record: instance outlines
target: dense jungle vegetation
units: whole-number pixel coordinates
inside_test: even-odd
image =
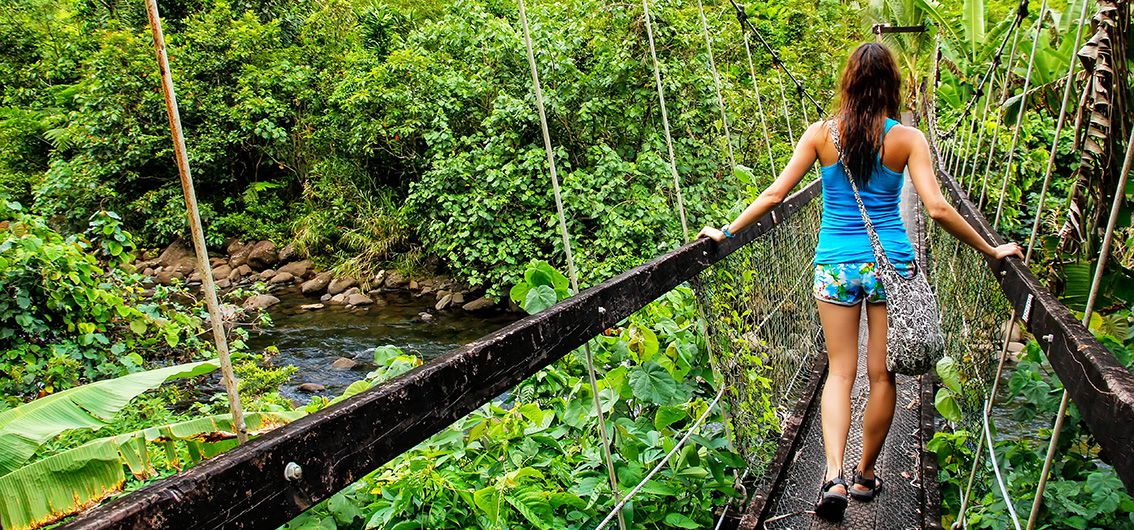
[[[439,270],[501,299],[521,285],[516,302],[533,313],[568,295],[542,141],[514,2],[499,0],[177,0],[159,2],[208,241],[216,249],[231,239],[289,242],[321,266],[362,277],[382,269]],[[153,286],[133,268],[136,256],[189,234],[143,2],[131,0],[17,0],[0,6],[0,344],[0,513],[5,529],[35,527],[118,491],[137,487],[234,446],[232,438],[201,436],[232,431],[220,385],[196,383],[217,368],[201,301],[185,285]],[[591,390],[573,354],[516,388],[507,400],[486,406],[292,522],[289,528],[585,528],[608,511],[611,496],[590,412]],[[571,0],[528,5],[581,283],[591,286],[682,242],[640,5]],[[770,56],[754,46],[751,72],[731,5],[711,1],[706,7],[736,159],[752,171],[731,172],[695,2],[662,1],[651,5],[690,226],[718,224],[758,192],[781,166],[807,119],[789,85],[784,94]],[[746,5],[752,21],[822,103],[829,102],[846,52],[869,35],[871,23],[930,24],[930,33],[887,40],[902,62],[909,99],[925,90],[936,35],[944,58],[937,95],[941,126],[952,125],[1008,27],[1015,1],[756,0]],[[632,487],[716,393],[690,290],[681,287],[592,343],[600,370],[599,392],[620,456],[618,481]],[[1126,47],[1120,49],[1109,129],[1061,135],[1034,268],[1073,310],[1082,311],[1129,126]],[[1055,1],[1045,18],[1015,164],[1008,173],[1001,231],[1026,242],[1051,144],[1080,1]],[[735,494],[733,473],[741,464],[720,427],[709,427],[628,508],[628,522],[639,528],[697,528],[712,525],[712,508]],[[1043,515],[1043,527],[1134,528],[1134,504],[1073,409]],[[276,391],[295,369],[271,363],[272,351],[247,351],[245,327],[236,327],[231,338],[250,428],[260,433],[335,402],[291,403]],[[1131,365],[1134,235],[1125,206],[1093,329],[1125,364]],[[1030,343],[1007,386],[1030,399],[1015,415],[1049,423],[1061,389],[1037,345]],[[999,439],[999,453],[1020,511],[1026,512],[1046,447],[1047,427]],[[933,446],[941,461],[945,511],[955,510],[976,435],[959,428],[940,433]],[[423,360],[390,347],[378,347],[373,371],[342,398],[418,366]],[[974,529],[1006,526],[1000,496],[986,484],[967,521]],[[1020,98],[1012,98],[980,125],[1006,152]],[[937,404],[952,427],[974,412],[971,398]],[[963,373],[942,372],[945,388],[961,396],[969,386]],[[1009,95],[1021,89],[1026,64],[1017,56]],[[990,183],[997,197],[1003,157],[994,158]],[[262,287],[226,293],[230,303]],[[56,470],[83,468],[84,481]],[[1090,136],[1100,152],[1082,148]],[[250,324],[271,325],[264,314]]]

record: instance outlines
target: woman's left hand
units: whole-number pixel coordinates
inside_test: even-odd
[[[708,237],[716,242],[720,242],[725,241],[726,237],[722,231],[714,227],[706,226],[698,233],[697,238]]]

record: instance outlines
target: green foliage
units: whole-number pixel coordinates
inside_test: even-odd
[[[1103,461],[1104,456],[1072,403],[1064,423],[1037,528],[1091,528],[1134,529],[1134,502],[1112,468]],[[1026,426],[1023,433],[1017,426],[1011,436],[993,430],[997,457],[1017,513],[1029,513],[1051,434],[1048,423],[1058,409],[1063,388],[1047,363],[1042,350],[1035,341],[1030,341],[1008,380],[1006,394],[1016,397],[1006,407],[1014,424]],[[944,523],[951,524],[959,505],[959,492],[967,483],[975,444],[985,444],[982,433],[958,429],[953,432],[938,432],[926,447],[936,455],[941,471]],[[969,528],[1004,528],[1012,525],[999,490],[988,477],[986,483],[977,482],[966,516]],[[1128,367],[1134,366],[1128,346],[1104,334],[1100,339]],[[955,371],[943,366],[938,364],[938,372],[948,386],[940,391],[953,390],[947,376]],[[1046,425],[1033,432],[1027,432],[1034,425]],[[939,392],[937,408],[941,410],[941,396]],[[997,423],[1007,421],[1002,416]]]
[[[116,376],[139,369],[145,361],[160,358],[188,358],[206,347],[198,338],[200,319],[176,306],[170,299],[179,291],[163,287],[150,298],[143,295],[139,277],[120,268],[130,260],[134,244],[114,213],[99,211],[93,216],[85,234],[65,236],[49,227],[43,217],[25,213],[18,203],[0,202],[0,293],[0,374],[0,391],[7,396],[26,396],[63,390],[81,382]]]
[[[595,428],[594,404],[581,349],[519,384],[505,398],[486,405],[287,525],[288,529],[425,528],[590,528],[612,507],[612,497]],[[629,318],[623,326],[591,341],[602,407],[612,436],[616,473],[623,492],[636,485],[705,409],[707,396],[714,394],[707,353],[694,325],[695,313],[691,290],[681,287]],[[720,503],[720,496],[734,496],[733,470],[744,465],[728,448],[720,412],[714,411],[709,421],[625,509],[627,521],[635,528],[701,528],[713,525],[711,507]],[[538,261],[528,268],[524,276],[538,286],[554,285],[563,276]],[[375,359],[379,366],[393,367],[403,356],[395,349],[379,349]]]

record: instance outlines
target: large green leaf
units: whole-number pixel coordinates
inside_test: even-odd
[[[43,443],[68,430],[81,429],[98,429],[104,426],[135,397],[172,379],[192,377],[208,373],[219,367],[219,361],[212,360],[179,365],[132,374],[77,387],[44,397],[21,406],[0,412],[0,476],[10,473],[28,461]]]
[[[227,414],[191,420],[93,440],[81,446],[44,458],[0,477],[0,522],[6,530],[17,530],[35,528],[79,511],[86,506],[120,490],[126,479],[126,469],[139,478],[151,477],[155,471],[146,445],[153,443],[170,444],[177,440],[193,445],[201,457],[210,457],[231,446],[235,435],[231,419]],[[302,411],[275,413],[253,413],[245,416],[246,425],[251,433],[263,432],[304,416]],[[176,458],[170,458],[167,463],[172,466],[177,465]]]
[[[641,401],[661,405],[672,405],[678,392],[678,385],[669,372],[655,362],[651,361],[639,367],[630,374],[629,381],[634,396]]]
[[[985,44],[985,19],[986,13],[984,0],[965,0],[962,9],[962,20],[965,39],[966,50],[970,57],[976,58]]]

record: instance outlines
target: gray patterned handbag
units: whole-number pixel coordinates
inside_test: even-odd
[[[875,273],[886,291],[888,329],[886,366],[891,372],[908,375],[921,375],[931,371],[944,354],[944,339],[941,327],[938,304],[932,289],[916,260],[911,276],[907,277],[900,274],[888,258],[862,201],[854,178],[842,155],[842,151],[837,128],[833,121],[829,121],[828,126],[837,152],[856,199],[876,260]]]

